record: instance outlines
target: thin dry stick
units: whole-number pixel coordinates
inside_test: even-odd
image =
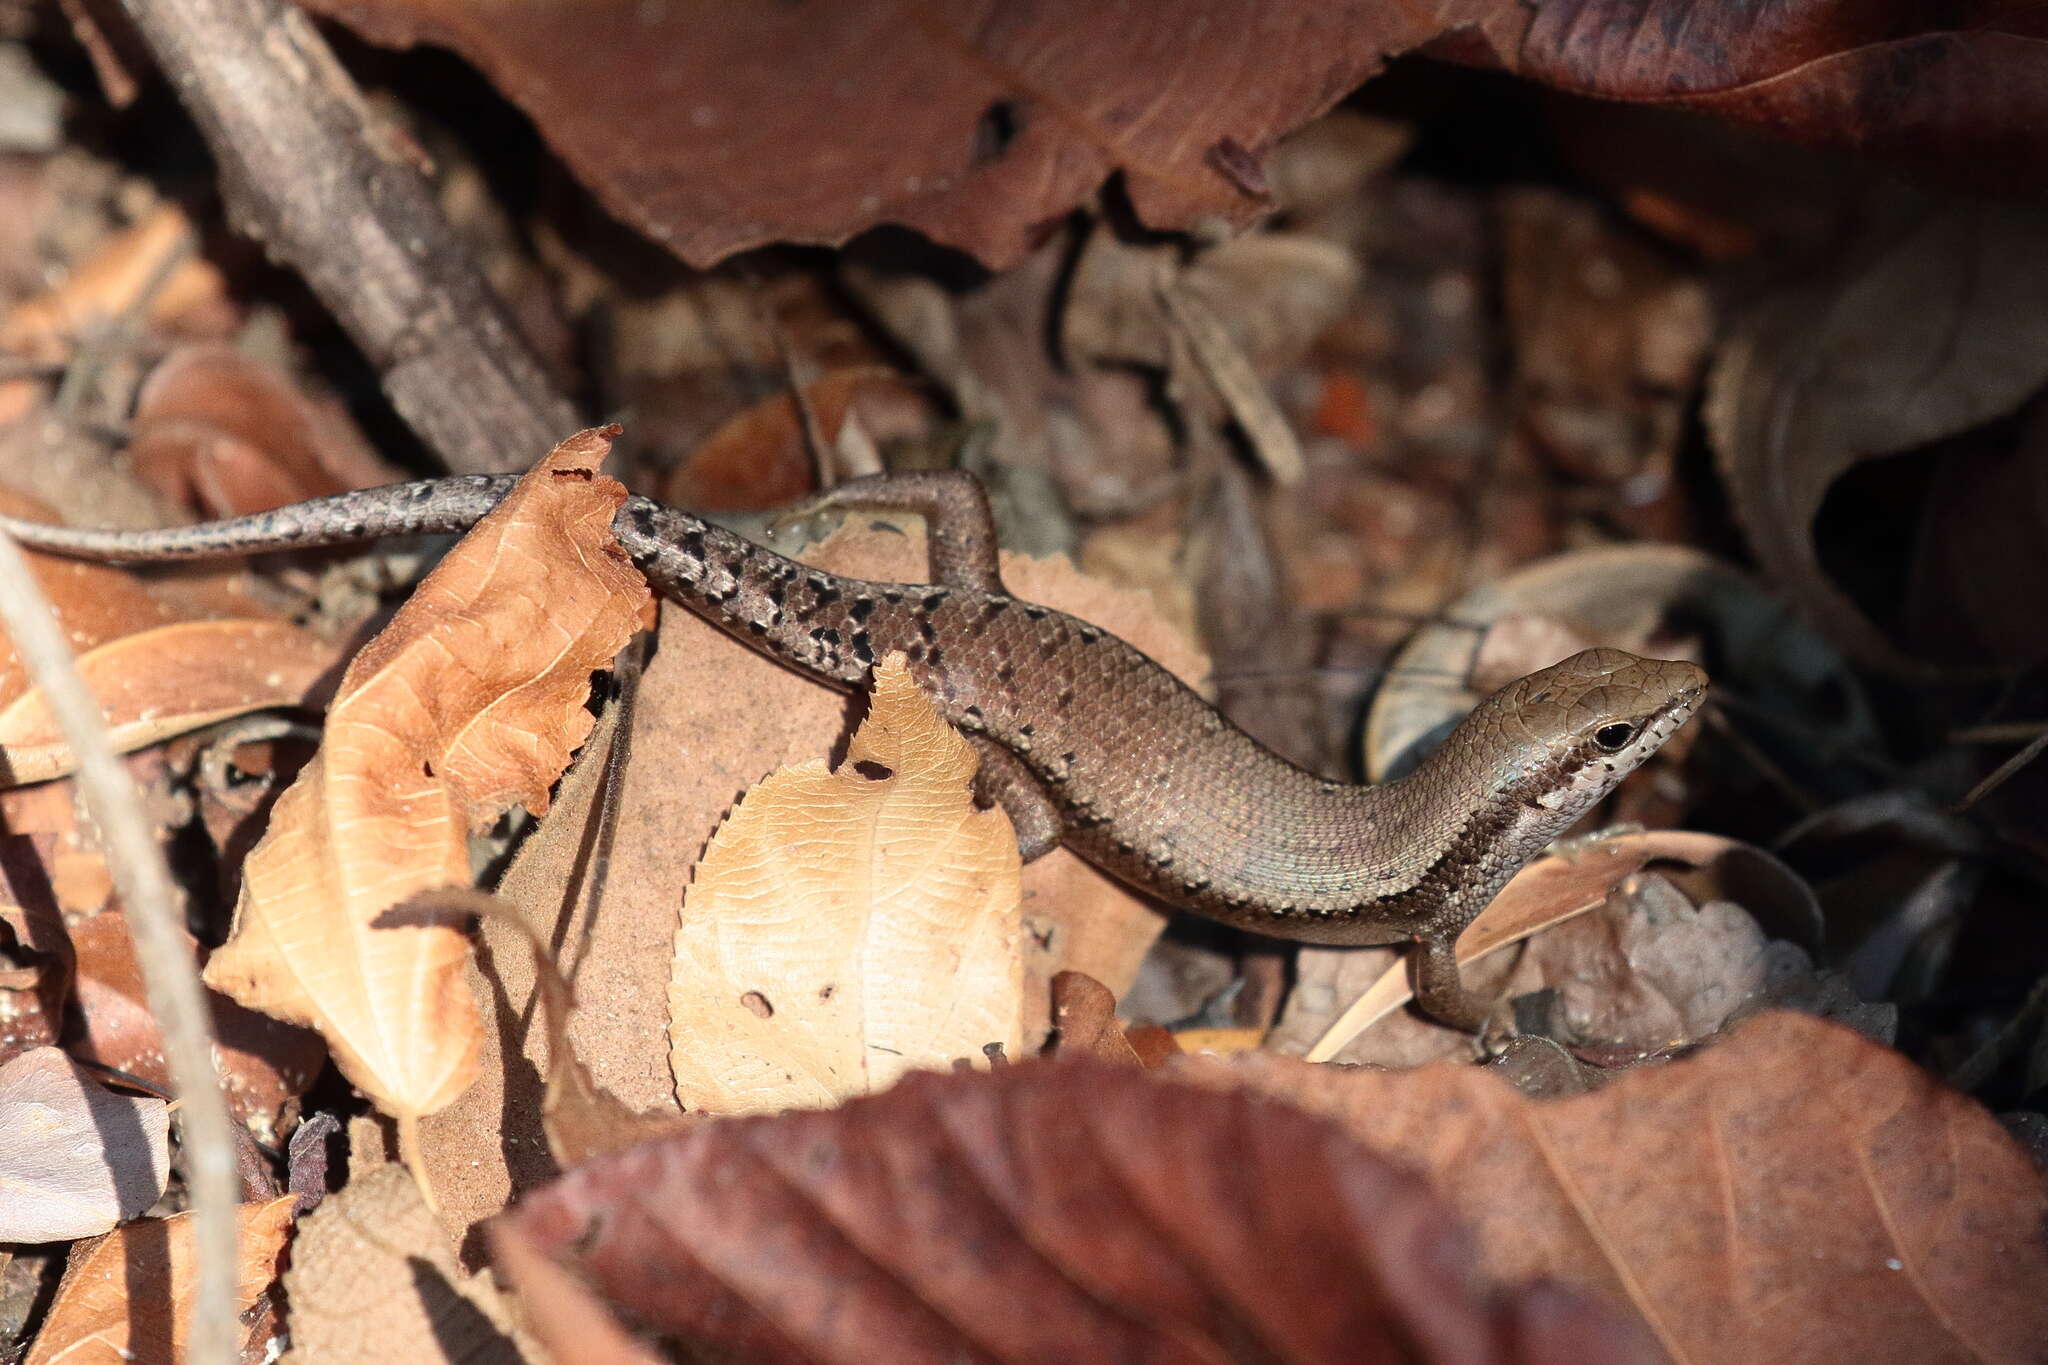
[[[213,1063],[214,1039],[198,972],[180,931],[171,876],[132,779],[117,757],[98,702],[85,687],[52,610],[12,536],[0,531],[0,619],[20,660],[46,701],[75,756],[77,781],[104,848],[144,975],[149,1006],[162,1027],[165,1053],[181,1103],[177,1109],[196,1227],[197,1279],[187,1361],[191,1365],[231,1365],[241,1346],[234,1299],[238,1263],[236,1209],[240,1193],[228,1111]]]

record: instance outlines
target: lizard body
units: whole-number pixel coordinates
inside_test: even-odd
[[[656,590],[787,666],[844,690],[861,686],[875,662],[898,650],[939,710],[1000,764],[1013,795],[1049,807],[1058,839],[1098,866],[1178,907],[1264,934],[1323,945],[1416,941],[1417,998],[1444,1021],[1476,1028],[1487,1007],[1464,990],[1452,952],[1456,937],[1508,879],[1653,751],[1697,709],[1706,679],[1696,666],[1592,649],[1514,683],[1482,702],[1416,772],[1367,787],[1324,780],[1264,748],[1166,670],[1115,636],[1074,617],[1009,596],[997,571],[992,521],[978,484],[961,474],[843,485],[818,503],[909,508],[927,515],[935,584],[889,584],[843,578],[811,569],[689,514],[634,496],[619,509],[613,531]],[[465,476],[343,494],[223,522],[137,533],[79,530],[0,518],[26,546],[83,558],[146,561],[246,554],[465,530],[499,502],[516,478]]]

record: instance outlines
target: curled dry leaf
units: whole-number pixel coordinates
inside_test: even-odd
[[[169,1174],[168,1105],[157,1099],[121,1097],[107,1090],[53,1046],[27,1051],[0,1069],[0,1242],[49,1242],[97,1235],[149,1208],[163,1192]]]
[[[1844,1028],[1792,1012],[1765,1013],[1686,1061],[1631,1071],[1587,1096],[1538,1104],[1474,1067],[1439,1066],[1396,1072],[1325,1068],[1267,1055],[1176,1063],[1168,1075],[1230,1089],[1246,1086],[1333,1117],[1374,1149],[1421,1167],[1477,1231],[1485,1272],[1504,1279],[1546,1274],[1587,1288],[1642,1315],[1674,1360],[1741,1365],[1762,1361],[2037,1362],[2048,1335],[2048,1245],[2041,1233],[2048,1207],[2042,1176],[1993,1115],[1898,1054]]]
[[[30,553],[31,567],[68,632],[82,680],[102,703],[118,751],[131,752],[177,734],[262,707],[304,705],[316,696],[338,657],[337,645],[289,623],[246,615],[254,605],[225,578],[159,587],[118,568]],[[9,785],[41,781],[69,774],[74,762],[41,691],[32,686],[10,643],[0,639],[0,748]],[[36,517],[42,508],[19,494],[0,493],[0,509]]]
[[[868,712],[837,771],[818,760],[780,771],[754,787],[710,843],[684,898],[669,992],[671,1056],[678,1098],[687,1110],[727,1114],[827,1106],[892,1085],[910,1070],[981,1058],[992,1044],[1014,1058],[1021,1043],[1020,865],[1015,833],[1001,809],[977,810],[971,791],[978,760],[968,743],[936,713],[896,654],[878,665]]]
[[[401,1166],[385,1163],[355,1176],[345,1189],[323,1200],[301,1223],[284,1277],[293,1349],[287,1359],[297,1365],[358,1365],[371,1360],[417,1362],[427,1365],[518,1365],[530,1359],[487,1277],[462,1274],[446,1236],[425,1205],[417,1185]]]
[[[181,1213],[168,1218],[147,1220],[119,1228],[90,1246],[77,1248],[24,1365],[122,1365],[126,1362],[183,1361],[196,1279],[197,1264],[191,1214]],[[291,1231],[294,1198],[287,1196],[240,1206],[235,1303],[245,1314],[276,1280]]]
[[[323,749],[276,803],[267,835],[246,861],[234,933],[207,965],[206,981],[254,1009],[320,1029],[345,1075],[384,1108],[403,1117],[432,1112],[461,1092],[475,1067],[477,1007],[462,979],[468,940],[454,924],[377,926],[386,911],[420,890],[470,883],[466,837],[516,803],[544,812],[550,788],[593,723],[584,707],[591,671],[605,667],[635,630],[650,593],[616,546],[609,525],[625,489],[594,472],[610,442],[603,432],[585,432],[562,443],[437,566],[388,626],[349,666],[328,716]]]
[[[1468,1239],[1426,1184],[1318,1121],[1279,1103],[1173,1085],[1139,1069],[1076,1061],[1023,1063],[990,1074],[915,1075],[890,1092],[831,1111],[723,1121],[599,1159],[531,1197],[492,1229],[494,1248],[533,1317],[590,1311],[568,1275],[536,1287],[522,1258],[502,1251],[521,1242],[560,1263],[635,1322],[715,1357],[770,1361],[1286,1360],[1300,1362],[1616,1362],[1648,1359],[1640,1328],[1572,1293],[1523,1285],[1496,1290],[1471,1277]]]
[[[306,395],[284,374],[224,345],[191,345],[173,352],[156,366],[138,394],[127,456],[135,473],[175,505],[189,507],[208,517],[227,517],[265,510],[303,499],[400,481],[402,475],[375,454],[338,401]]]
[[[1758,560],[1843,646],[1871,664],[1906,673],[1925,672],[1929,656],[1950,659],[1976,650],[1900,649],[1827,572],[1812,526],[1829,489],[1846,471],[1864,461],[1935,442],[2013,412],[2048,380],[2048,214],[2031,207],[1972,203],[1915,207],[1877,229],[1833,269],[1776,292],[1738,323],[1715,365],[1703,414],[1735,509]],[[2028,496],[1983,508],[1990,516],[1954,538],[1963,553],[1977,546],[1984,593],[2022,600],[2039,594],[2045,567],[2036,549],[2015,558],[2013,548],[2037,540]],[[2039,655],[2039,632],[2022,637],[1969,642],[2003,662],[2024,662]],[[1953,628],[1962,614],[1952,611],[1942,618]]]

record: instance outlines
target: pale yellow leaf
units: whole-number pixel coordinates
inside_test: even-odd
[[[247,860],[234,934],[207,966],[206,981],[247,1006],[320,1029],[345,1075],[385,1110],[403,1116],[433,1112],[461,1092],[475,1070],[479,1031],[476,1004],[462,976],[468,940],[453,924],[378,924],[384,913],[421,890],[470,883],[466,836],[518,802],[542,812],[552,785],[592,724],[585,706],[591,670],[606,666],[635,630],[650,593],[612,538],[609,524],[625,490],[594,472],[609,444],[603,433],[585,432],[564,442],[447,556],[382,632],[351,663],[329,712],[322,751],[278,802],[265,837]]]
[[[1014,833],[1001,810],[977,811],[969,789],[978,761],[966,742],[937,716],[895,655],[879,666],[869,712],[836,772],[819,760],[784,769],[754,787],[711,842],[685,898],[670,989],[672,1064],[684,1108],[727,1114],[825,1106],[885,1088],[909,1070],[982,1059],[991,1043],[1015,1057],[1021,1034],[1020,868]]]

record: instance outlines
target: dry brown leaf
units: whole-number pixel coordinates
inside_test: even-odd
[[[196,1261],[191,1213],[126,1225],[89,1246],[77,1247],[25,1365],[127,1365],[132,1362],[182,1361],[196,1282]],[[294,1196],[285,1196],[260,1203],[243,1204],[238,1211],[240,1259],[235,1284],[235,1303],[244,1312],[253,1307],[277,1277],[292,1223]]]
[[[457,0],[325,0],[317,6],[384,44],[441,43],[467,55],[533,116],[542,133],[615,213],[696,266],[775,239],[833,244],[881,221],[901,222],[998,267],[1016,260],[1042,225],[1058,220],[1117,172],[1145,221],[1166,229],[1219,219],[1245,223],[1269,208],[1258,165],[1265,147],[1335,103],[1384,59],[1437,33],[1442,21],[1362,1],[1277,8],[1235,0],[1209,0],[1193,8],[1105,10],[1064,2],[903,10],[855,5],[796,11],[690,3],[650,12],[545,2],[511,13]],[[578,66],[579,54],[600,54],[602,66]]]
[[[1949,648],[1906,650],[1884,633],[1829,574],[1812,531],[1828,490],[1846,471],[1864,461],[1922,446],[2012,413],[2048,379],[2048,216],[2035,208],[1989,202],[1908,208],[1902,220],[1881,224],[1833,269],[1779,290],[1737,324],[1713,369],[1704,415],[1735,510],[1759,562],[1841,645],[1873,665],[1908,673],[1926,672],[1928,658],[1969,654]],[[2003,516],[1972,528],[1957,544],[1984,554],[1979,571],[1988,591],[2023,599],[2041,591],[2038,551],[2017,559],[2003,552],[2038,538],[2028,497],[1984,509]],[[2024,662],[2039,654],[2039,632],[1989,643],[2001,662]]]
[[[909,1071],[981,1058],[991,1044],[1014,1058],[1022,1038],[1019,862],[1015,832],[1000,809],[976,810],[971,788],[978,762],[972,748],[933,708],[898,655],[877,666],[868,712],[836,771],[819,759],[778,772],[753,787],[713,838],[685,895],[669,992],[671,1057],[678,1098],[686,1110],[733,1115],[826,1106],[889,1087]]]
[[[125,914],[105,912],[74,921],[67,927],[76,959],[74,1054],[168,1094],[173,1090],[160,1025],[149,1005]],[[240,1006],[220,993],[207,991],[219,1077],[232,1114],[261,1142],[274,1147],[282,1141],[283,1108],[303,1093],[320,1071],[327,1053],[318,1035]]]
[[[725,421],[672,470],[662,485],[661,500],[704,512],[770,509],[787,505],[817,487],[818,457],[810,449],[804,418],[794,394],[785,392],[757,403]],[[859,420],[871,437],[888,436],[888,422],[905,429],[907,415],[923,416],[930,411],[931,398],[912,381],[881,365],[858,365],[828,373],[803,387],[803,400],[815,420],[818,435],[830,449],[849,420]]]
[[[446,1236],[426,1207],[416,1184],[401,1166],[386,1164],[356,1175],[345,1189],[327,1198],[301,1222],[284,1280],[293,1348],[285,1360],[300,1365],[413,1365],[521,1365],[538,1357],[525,1350],[488,1278],[461,1273]]]
[[[402,1117],[432,1112],[460,1093],[475,1069],[478,1007],[461,980],[468,939],[453,924],[376,927],[384,913],[419,890],[470,883],[467,837],[516,802],[542,813],[552,784],[593,723],[584,706],[591,671],[605,667],[635,630],[650,592],[611,538],[610,521],[625,495],[622,485],[595,474],[610,440],[595,430],[565,440],[432,572],[385,630],[352,661],[329,713],[323,750],[278,800],[264,841],[248,856],[234,934],[207,964],[206,980],[250,1007],[322,1030],[343,1072],[383,1108]]]
[[[1139,1066],[1143,1064],[1115,1011],[1116,1000],[1102,984],[1080,972],[1062,972],[1053,979],[1053,1022],[1057,1033],[1053,1053],[1063,1058],[1081,1056],[1116,1065]]]
[[[0,1242],[48,1242],[97,1235],[149,1208],[164,1191],[169,1172],[168,1107],[161,1099],[121,1097],[104,1088],[59,1049],[50,1047],[27,1051],[0,1068]]]
[[[2048,1245],[2041,1233],[2048,1207],[2041,1174],[1991,1114],[1896,1053],[1837,1025],[1778,1011],[1758,1017],[1687,1061],[1632,1071],[1587,1096],[1538,1104],[1475,1068],[1446,1065],[1396,1072],[1318,1067],[1268,1054],[1178,1063],[1168,1075],[1226,1088],[1249,1087],[1334,1118],[1373,1148],[1422,1168],[1476,1229],[1486,1273],[1505,1280],[1545,1274],[1592,1289],[1648,1321],[1673,1359],[1690,1362],[2037,1362],[2048,1336]]]
[[[915,1075],[893,1090],[832,1111],[725,1120],[602,1158],[527,1199],[492,1229],[495,1254],[533,1317],[585,1323],[602,1295],[640,1326],[695,1348],[686,1358],[778,1362],[1279,1361],[1360,1365],[1557,1365],[1650,1360],[1640,1328],[1580,1295],[1549,1286],[1489,1286],[1471,1274],[1468,1239],[1424,1183],[1321,1122],[1283,1105],[1171,1084],[1146,1071],[1082,1061],[1030,1062],[986,1074]],[[535,1285],[508,1234],[574,1273]]]
[[[402,475],[374,452],[338,400],[306,394],[281,372],[223,345],[189,345],[172,352],[152,371],[137,396],[127,459],[138,476],[174,504],[214,518],[260,511],[312,497],[400,481]]]

